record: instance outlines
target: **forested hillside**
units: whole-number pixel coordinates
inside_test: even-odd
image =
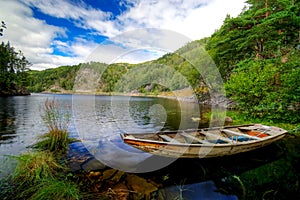
[[[84,87],[89,88],[92,86],[84,85],[91,81],[95,84],[93,87],[96,92],[134,92],[152,92],[156,93],[164,91],[177,90],[192,86],[195,90],[201,86],[203,87],[201,76],[195,68],[180,55],[191,50],[195,44],[205,43],[208,39],[201,39],[203,40],[191,42],[174,53],[166,55],[156,60],[139,64],[117,63],[109,65],[102,63],[93,62],[72,66],[64,66],[57,68],[40,71],[29,71],[29,82],[28,89],[33,92],[51,91],[55,92],[59,92],[60,89],[67,90],[72,90],[74,82],[75,80],[76,87]]]
[[[56,68],[52,69],[48,69],[41,71],[35,71],[33,70],[28,72],[28,80],[27,87],[29,91],[34,92],[42,92],[48,90],[52,90],[52,92],[59,92],[59,88],[66,90],[72,90],[73,88],[74,81],[76,76],[76,72],[77,72],[80,66],[81,65],[76,65],[72,66],[63,66]]]
[[[191,53],[193,46],[204,46],[216,65],[225,83],[227,96],[236,102],[236,108],[249,116],[268,119],[274,121],[285,121],[299,123],[300,119],[300,13],[300,0],[294,0],[248,0],[248,6],[238,17],[234,18],[227,16],[222,27],[209,38],[205,38],[188,44],[174,53],[167,54],[157,60],[135,65],[123,63],[108,65],[101,63],[88,63],[76,66],[67,66],[38,72],[34,71],[30,72],[31,80],[28,87],[31,91],[40,92],[49,89],[55,85],[68,90],[73,89],[74,80],[81,81],[79,86],[88,81],[83,77],[76,77],[78,70],[97,69],[102,78],[94,77],[95,87],[98,92],[133,92],[151,92],[158,93],[162,91],[177,90],[192,86],[200,101],[206,100],[212,90],[195,67],[180,55]],[[164,84],[151,83],[152,77]]]
[[[207,49],[217,65],[226,83],[226,91],[228,96],[238,102],[238,108],[248,115],[255,117],[266,118],[272,120],[280,120],[296,122],[300,122],[300,58],[300,0],[266,0],[262,1],[252,0],[248,0],[249,8],[235,18],[231,18],[228,16],[220,30],[213,34],[207,46]]]

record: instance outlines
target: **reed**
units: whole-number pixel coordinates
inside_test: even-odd
[[[42,119],[48,129],[48,132],[39,137],[40,141],[31,147],[37,148],[37,150],[23,154],[19,156],[9,156],[14,158],[18,161],[15,169],[9,180],[5,182],[8,184],[11,183],[11,189],[6,189],[5,194],[9,194],[8,199],[68,199],[73,200],[80,199],[80,193],[79,186],[67,180],[65,175],[67,169],[58,163],[62,160],[59,156],[66,152],[69,144],[73,140],[68,138],[68,134],[67,130],[69,125],[70,119],[69,109],[65,109],[68,107],[61,107],[57,101],[47,99],[42,108]]]
[[[48,150],[52,152],[59,152],[66,151],[71,140],[68,137],[68,131],[67,131],[70,121],[70,112],[68,108],[60,106],[60,105],[55,99],[51,100],[47,99],[44,104],[44,106],[42,109],[43,114],[42,115],[42,119],[48,129],[48,132],[39,137],[41,140],[35,145],[34,146],[43,150]]]

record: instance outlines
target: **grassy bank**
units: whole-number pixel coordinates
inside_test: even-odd
[[[49,199],[80,199],[80,195],[79,186],[69,181],[67,177],[65,176],[68,171],[65,158],[70,140],[68,137],[67,128],[69,124],[69,115],[68,110],[64,110],[55,100],[47,100],[41,110],[43,120],[48,129],[48,132],[40,137],[38,142],[32,146],[32,150],[19,156],[11,156],[11,158],[17,160],[17,165],[13,173],[1,182],[0,198],[5,199],[30,199],[34,200]]]
[[[228,110],[226,113],[226,115],[230,117],[232,119],[233,123],[233,125],[245,124],[249,124],[256,123],[263,124],[271,126],[275,126],[280,127],[284,129],[289,131],[289,133],[296,133],[300,134],[300,124],[286,123],[279,122],[277,121],[267,120],[256,118],[252,118],[238,111],[232,110]]]

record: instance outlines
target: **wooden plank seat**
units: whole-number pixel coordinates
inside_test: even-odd
[[[242,133],[226,129],[221,129],[221,131],[225,133],[234,135],[239,136],[240,136],[256,140],[260,140],[263,139],[255,136],[252,136]]]
[[[165,141],[172,143],[182,143],[177,140],[168,136],[169,135],[159,134],[157,135],[160,137]]]
[[[218,139],[229,143],[235,143],[237,142],[233,140],[223,136],[219,135],[217,135],[214,133],[206,131],[205,131],[201,132],[201,133],[210,137]]]
[[[204,140],[202,140],[196,137],[191,134],[189,134],[185,132],[180,132],[179,134],[186,138],[188,138],[194,141],[198,142],[202,144],[211,144],[211,143]]]

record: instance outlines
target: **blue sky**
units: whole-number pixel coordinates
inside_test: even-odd
[[[166,30],[170,30],[183,35],[193,40],[209,36],[220,27],[227,14],[234,16],[238,15],[242,10],[244,6],[244,0],[128,0],[49,0],[45,1],[37,0],[0,0],[0,20],[6,21],[7,27],[1,40],[9,42],[16,48],[22,51],[26,57],[32,64],[31,69],[43,69],[61,66],[78,64],[86,61],[89,56],[104,41],[108,41],[124,33],[145,28],[153,28]],[[135,53],[128,56],[121,61],[136,63],[157,58],[167,52],[167,50],[160,51],[148,49],[150,44],[147,44],[145,50],[136,50]],[[133,45],[129,41],[128,37],[125,42],[129,45]],[[139,43],[147,42],[145,37]]]

